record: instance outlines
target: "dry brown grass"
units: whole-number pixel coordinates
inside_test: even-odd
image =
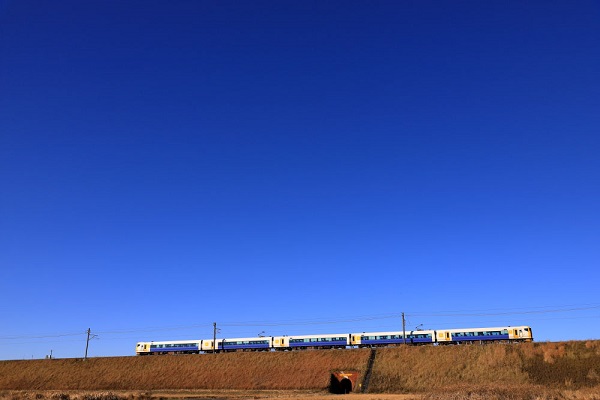
[[[542,387],[538,387],[530,385],[507,385],[503,386],[493,385],[485,385],[483,386],[467,386],[447,388],[443,390],[435,390],[424,396],[423,400],[525,400],[565,400],[567,399],[561,391]]]
[[[538,385],[554,390],[577,389],[600,387],[600,342],[596,341],[582,342],[540,343],[472,345],[467,346],[407,347],[379,349],[371,382],[371,388],[376,391],[402,393],[429,392],[459,385],[470,387],[485,387],[493,383],[495,391],[499,388],[521,388],[525,385]]]
[[[0,362],[0,389],[15,390],[135,390],[179,389],[236,389],[245,390],[268,389],[326,389],[330,382],[331,370],[347,370],[364,371],[369,355],[369,350],[327,350],[275,353],[238,353],[195,355],[129,357],[78,359],[20,361]]]
[[[600,386],[600,342],[596,341],[579,342],[547,343],[531,343],[522,346],[523,350],[524,369],[532,383],[566,389],[577,389]]]
[[[382,349],[378,351],[371,384],[373,389],[383,392],[425,392],[433,389],[442,388],[458,384],[479,385],[491,382],[499,384],[515,384],[526,383],[528,379],[527,374],[522,371],[522,361],[514,346],[504,345],[489,345],[483,346],[472,345],[468,346],[407,347]]]
[[[250,399],[254,400],[261,399],[279,400],[277,399],[294,400],[308,399],[313,400],[340,400],[340,395],[327,394],[322,391],[263,391],[207,390],[185,391],[178,391],[134,392],[121,391],[113,392],[75,391],[0,391],[0,399],[13,400],[162,400],[199,399],[243,400]],[[417,395],[391,394],[350,394],[343,397],[347,400],[421,400],[423,396]]]
[[[524,400],[600,400],[600,388],[586,388],[573,391],[554,389],[536,385],[509,385],[503,386],[489,385],[477,386],[451,387],[440,390],[434,390],[426,394],[421,398],[424,400]]]
[[[323,396],[329,384],[332,371],[346,370],[359,371],[363,378],[370,350],[342,350],[304,351],[276,353],[248,353],[110,358],[17,361],[0,361],[0,390],[43,391],[51,390],[66,391],[138,391],[129,400],[143,399],[144,391],[185,390],[238,390],[244,395],[257,390],[302,390],[302,397],[315,390]],[[370,393],[426,395],[430,398],[453,399],[507,398],[512,399],[555,399],[600,400],[600,341],[578,342],[474,345],[462,346],[399,347],[378,349],[369,388]],[[44,395],[46,400],[122,400],[114,399],[52,398]]]

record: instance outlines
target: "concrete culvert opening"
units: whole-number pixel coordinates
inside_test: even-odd
[[[331,374],[330,387],[330,392],[334,394],[347,394],[352,392],[358,377],[358,373],[356,372],[349,373],[339,372],[335,372]]]

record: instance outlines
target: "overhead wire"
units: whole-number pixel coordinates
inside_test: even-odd
[[[406,317],[414,318],[424,318],[491,317],[518,315],[539,315],[586,311],[600,309],[600,304],[578,304],[580,305],[547,306],[507,309],[510,311],[494,312],[503,309],[463,310],[432,312],[405,312]],[[340,318],[339,319],[321,318],[296,320],[270,321],[223,322],[218,324],[219,327],[228,328],[271,327],[306,326],[329,325],[338,325],[351,323],[392,319],[398,319],[402,317],[402,313],[394,313],[390,314],[379,314]],[[122,335],[126,334],[177,331],[196,329],[212,329],[212,323],[203,323],[199,324],[162,327],[149,327],[137,329],[107,330],[95,331],[96,334],[105,335]],[[80,336],[86,335],[86,331],[65,333],[0,336],[0,340],[12,340],[45,339]],[[568,319],[593,318],[588,316],[566,316],[552,319]],[[442,322],[435,325],[447,325]]]

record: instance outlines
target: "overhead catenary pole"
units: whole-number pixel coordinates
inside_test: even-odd
[[[402,319],[403,337],[403,341],[405,345],[406,343],[406,327],[405,314],[406,313],[402,312]]]
[[[213,324],[213,353],[217,354],[216,353],[217,347],[216,339],[217,325],[215,321]]]
[[[84,359],[87,359],[88,357],[89,340],[99,337],[97,336],[99,335],[91,334],[91,328],[88,328],[87,333],[86,347],[85,351],[85,355]]]
[[[91,328],[88,328],[87,333],[86,347],[85,351],[85,355],[84,359],[87,359],[88,353],[89,344],[90,338]]]

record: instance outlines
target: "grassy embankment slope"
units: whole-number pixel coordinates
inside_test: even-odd
[[[369,350],[327,350],[317,351],[270,353],[256,352],[192,355],[102,358],[11,361],[0,362],[0,389],[9,390],[148,390],[171,389],[230,389],[249,390],[264,389],[268,390],[287,389],[324,389],[329,386],[332,370],[352,370],[363,372],[366,367],[369,355]]]
[[[94,358],[85,361],[78,359],[17,361],[0,361],[0,390],[141,390],[194,389],[285,390],[290,389],[313,390],[326,390],[330,382],[331,372],[335,370],[354,370],[364,374],[370,352],[366,349],[358,350],[331,350],[277,353],[241,353],[148,357]],[[522,393],[521,398],[536,398],[543,390],[564,393],[571,391],[582,391],[588,394],[584,398],[600,398],[600,341],[579,342],[475,345],[468,346],[404,347],[378,349],[369,389],[370,393],[429,393],[477,391],[487,398],[509,393]]]
[[[600,399],[600,341],[531,343],[504,345],[500,344],[481,346],[477,345],[465,346],[404,348],[387,348],[378,350],[377,360],[374,367],[371,387],[379,392],[410,393],[433,393],[436,399],[441,392],[446,399],[449,393],[456,393],[455,398],[475,398],[472,393],[477,393],[483,398],[518,398],[528,399],[561,398],[564,393],[578,391],[580,398]]]

